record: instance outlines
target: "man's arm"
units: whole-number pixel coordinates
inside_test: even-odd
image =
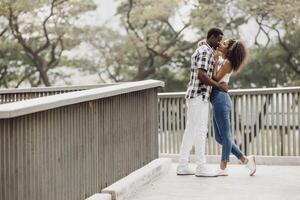
[[[198,77],[204,84],[212,86],[216,88],[221,91],[227,92],[228,90],[228,86],[225,82],[219,83],[208,77],[208,75],[207,75],[205,70],[201,69],[198,69]]]
[[[227,84],[223,83],[219,83],[208,77],[206,72],[209,70],[209,58],[211,55],[212,57],[211,52],[209,52],[206,48],[199,50],[195,57],[195,63],[198,70],[197,75],[198,73],[198,77],[204,84],[212,86],[218,89],[219,90],[227,92],[228,91],[228,87]]]

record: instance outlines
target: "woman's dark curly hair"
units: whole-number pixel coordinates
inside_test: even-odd
[[[245,45],[242,41],[233,39],[229,39],[228,44],[228,51],[225,56],[226,59],[230,61],[233,71],[236,72],[240,71],[241,68],[245,65],[247,61],[248,53],[247,49]]]

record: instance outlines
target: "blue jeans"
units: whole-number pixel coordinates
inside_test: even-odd
[[[231,110],[231,100],[228,94],[229,93],[222,92],[217,90],[213,90],[210,97],[213,108],[213,123],[215,135],[215,138],[218,143],[222,145],[222,154],[221,161],[224,162],[229,162],[229,158],[231,152],[233,154],[239,159],[243,154],[239,148],[233,141],[231,135],[230,118],[229,118]]]

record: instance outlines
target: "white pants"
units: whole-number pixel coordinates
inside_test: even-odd
[[[180,151],[179,163],[184,165],[188,163],[191,148],[195,143],[195,149],[196,163],[198,166],[206,163],[205,150],[205,145],[206,137],[208,129],[208,120],[209,106],[209,102],[202,100],[202,96],[200,96],[195,98],[186,100],[187,107],[186,128],[184,133]]]

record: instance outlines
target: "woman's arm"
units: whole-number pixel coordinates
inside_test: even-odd
[[[212,86],[216,88],[221,91],[227,92],[228,90],[228,85],[225,83],[217,83],[219,82],[212,80],[214,79],[209,78],[205,70],[202,69],[198,69],[198,77],[204,84]]]
[[[224,74],[230,73],[232,70],[230,62],[227,60],[226,59],[222,67],[217,71],[217,66],[215,66],[213,74],[213,79],[218,82],[226,75]]]

